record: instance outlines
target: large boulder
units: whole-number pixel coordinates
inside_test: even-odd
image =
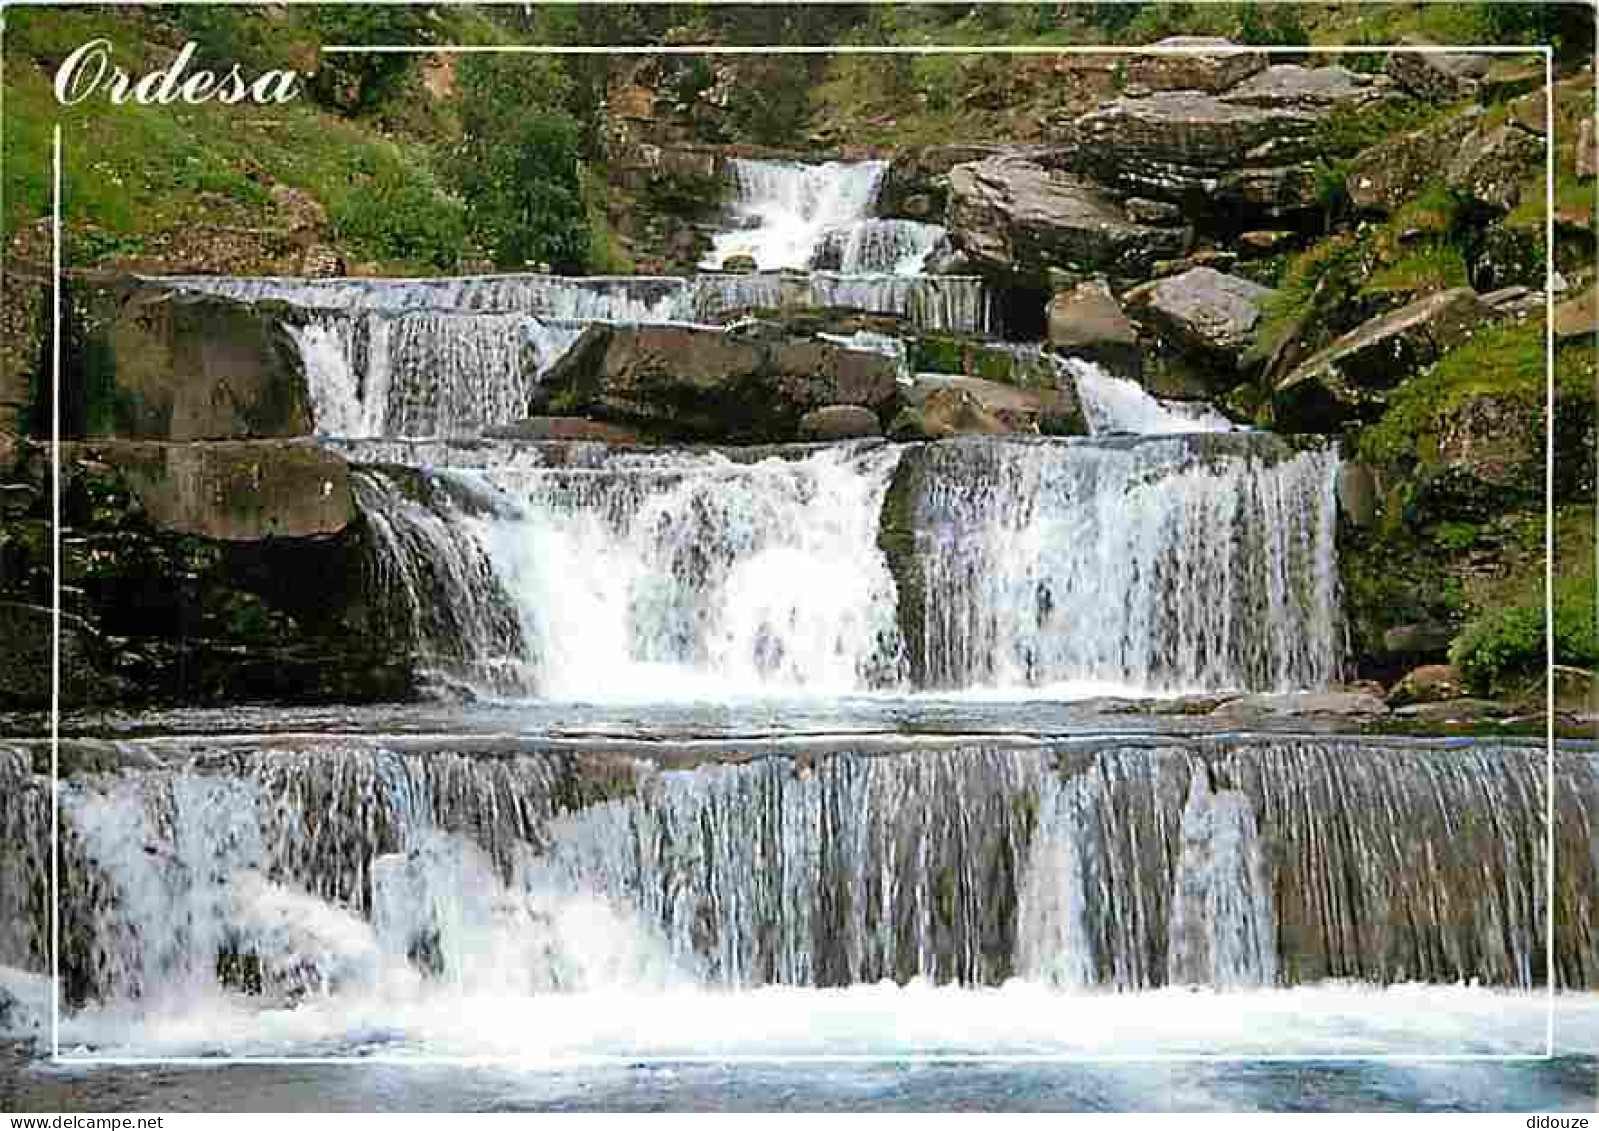
[[[1419,98],[1439,102],[1449,102],[1473,96],[1494,62],[1493,56],[1451,50],[1419,37],[1407,36],[1400,41],[1400,48],[1390,53],[1385,64],[1387,73],[1399,87]]]
[[[1351,419],[1376,419],[1386,404],[1386,392],[1426,366],[1494,320],[1494,312],[1470,288],[1458,288],[1423,297],[1399,309],[1365,323],[1299,365],[1279,382],[1273,396],[1276,422],[1282,430],[1300,432],[1332,432]]]
[[[1479,124],[1465,138],[1447,168],[1446,181],[1449,187],[1483,206],[1503,212],[1513,210],[1521,202],[1523,185],[1545,167],[1546,139],[1511,124],[1492,126]]]
[[[1175,353],[1192,352],[1213,367],[1235,372],[1241,355],[1253,342],[1265,302],[1274,292],[1268,287],[1206,267],[1195,267],[1178,275],[1148,283],[1127,292],[1123,299],[1132,316],[1150,328],[1165,348]]]
[[[81,405],[68,400],[68,434],[174,441],[307,436],[313,431],[310,398],[299,350],[282,325],[283,312],[269,304],[255,304],[120,282],[108,288],[73,288],[74,341],[64,360],[64,386],[81,390]]]
[[[826,442],[881,436],[881,424],[876,414],[865,407],[854,405],[828,405],[805,414],[799,422],[799,435],[802,440]]]
[[[801,418],[813,409],[836,404],[856,405],[881,413],[896,399],[898,366],[894,359],[882,353],[846,348],[813,338],[733,334],[684,326],[595,326],[591,326],[542,380],[552,408],[557,412],[591,417],[636,428],[644,437],[659,440],[765,442],[795,439]]]
[[[1137,330],[1105,284],[1098,280],[1090,280],[1055,295],[1046,307],[1047,335],[1051,349],[1064,356],[1083,358],[1124,373],[1138,373],[1141,361]]]
[[[1019,158],[1004,158],[957,166],[950,174],[949,223],[954,243],[980,271],[1043,281],[1051,267],[1134,277],[1146,274],[1154,262],[1184,255],[1192,238],[1188,228],[1148,227],[1128,220],[1115,201],[1093,187]]]
[[[1222,95],[1222,100],[1231,103],[1279,110],[1318,111],[1333,107],[1365,104],[1383,95],[1387,85],[1371,76],[1337,66],[1307,67],[1292,64],[1276,64],[1266,68]]]
[[[144,514],[158,530],[228,542],[255,542],[277,538],[303,538],[341,533],[357,515],[345,459],[309,441],[220,442],[177,444],[129,441],[102,441],[73,447],[73,455],[79,452],[117,471],[133,493]]]
[[[958,165],[984,160],[999,153],[998,147],[978,145],[904,146],[896,150],[884,178],[876,206],[879,216],[925,220],[942,215],[946,206],[950,171]]]
[[[1157,41],[1148,53],[1131,55],[1126,60],[1124,73],[1127,93],[1137,95],[1160,91],[1187,90],[1215,93],[1229,89],[1263,69],[1267,59],[1262,53],[1250,51],[1220,37],[1176,36]]]
[[[1462,155],[1462,145],[1477,127],[1482,114],[1481,107],[1471,107],[1416,130],[1395,136],[1358,154],[1352,161],[1344,184],[1350,199],[1359,208],[1383,212],[1392,211],[1416,195],[1426,184],[1439,178]]]
[[[971,377],[921,373],[901,394],[910,409],[919,412],[924,423],[921,434],[931,437],[969,432],[1000,433],[1039,433],[1051,435],[1085,435],[1088,430],[1073,388],[1022,388]],[[962,421],[976,422],[970,426],[961,426]]]
[[[1387,693],[1386,702],[1393,709],[1420,703],[1436,703],[1465,698],[1468,692],[1463,675],[1456,666],[1445,664],[1429,664],[1412,669]]]
[[[1303,178],[1284,170],[1310,161],[1316,155],[1315,130],[1321,111],[1288,105],[1283,107],[1234,102],[1195,91],[1169,91],[1142,98],[1119,98],[1076,120],[1067,131],[1064,148],[1048,158],[1051,163],[1085,174],[1126,193],[1180,202],[1195,212],[1224,212],[1266,195],[1257,186],[1261,179],[1273,184],[1279,196],[1286,186],[1298,186]],[[1305,194],[1279,202],[1287,210],[1314,205],[1313,181],[1306,181]]]

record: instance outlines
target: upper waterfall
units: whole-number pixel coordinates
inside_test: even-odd
[[[734,256],[751,256],[758,269],[808,269],[825,234],[868,218],[889,165],[885,161],[834,162],[812,165],[795,162],[734,159],[729,162],[737,190],[733,211],[737,227],[717,236],[703,266],[718,269]]]

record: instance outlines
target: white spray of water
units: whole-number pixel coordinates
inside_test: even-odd
[[[735,159],[730,162],[739,193],[733,209],[741,227],[717,236],[703,266],[718,268],[733,256],[752,256],[758,268],[806,270],[826,232],[868,218],[888,166],[884,161],[811,164]]]
[[[1061,359],[1060,365],[1073,381],[1091,433],[1095,435],[1126,433],[1146,435],[1233,431],[1235,426],[1206,402],[1162,401],[1152,396],[1135,382],[1111,375],[1098,365],[1081,359]]]

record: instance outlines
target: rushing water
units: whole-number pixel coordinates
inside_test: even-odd
[[[1337,452],[1238,429],[1208,406],[1162,401],[1100,367],[1016,345],[1079,399],[1093,435],[780,447],[760,452],[485,441],[483,433],[526,416],[540,379],[590,322],[718,324],[757,310],[829,305],[897,315],[921,329],[985,332],[993,315],[980,279],[924,275],[945,230],[872,215],[886,164],[735,161],[732,218],[704,266],[747,254],[758,271],[675,278],[508,276],[428,280],[176,279],[170,285],[240,300],[289,302],[319,436],[350,459],[374,618],[429,675],[432,703],[365,713],[237,710],[73,721],[62,750],[60,892],[53,892],[47,745],[0,740],[0,1107],[279,1107],[295,1087],[321,1106],[788,1106],[1563,1108],[1589,1104],[1599,1036],[1599,756],[1523,742],[1391,740],[1323,732],[1231,734],[1226,716],[1183,717],[1173,694],[1334,688],[1345,668],[1335,540]],[[137,1077],[84,1067],[101,1057],[363,1059],[361,1066],[177,1070]],[[1283,1057],[1323,1058],[1308,1066],[923,1066],[979,1058]],[[1548,988],[1556,989],[1555,1061],[1488,1068],[1329,1064],[1342,1056],[1537,1055],[1549,1050]],[[754,1066],[733,1076],[722,1060],[892,1060],[886,1067]],[[830,340],[892,356],[909,379],[904,340],[863,332]],[[59,992],[62,1067],[34,1065]],[[60,923],[59,988],[50,979],[54,915]],[[1100,694],[1146,698],[1144,717]],[[446,1078],[420,1065],[460,1059]]]

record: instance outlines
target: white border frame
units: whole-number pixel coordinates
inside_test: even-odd
[[[64,154],[61,123],[54,126],[52,221],[53,285],[52,410],[52,634],[50,748],[52,795],[51,821],[52,955],[51,1063],[60,1066],[105,1067],[351,1066],[500,1067],[557,1071],[570,1068],[718,1064],[916,1064],[1251,1063],[1521,1063],[1549,1061],[1556,1056],[1555,893],[1555,760],[1553,595],[1554,585],[1554,420],[1555,399],[1554,278],[1555,125],[1553,45],[1443,45],[1377,44],[1313,46],[1235,45],[1197,50],[1188,47],[1059,45],[803,45],[758,47],[705,45],[619,46],[334,44],[321,47],[323,54],[351,54],[706,55],[1006,55],[1010,56],[1251,54],[1289,56],[1391,53],[1542,56],[1544,62],[1546,133],[1545,317],[1546,321],[1545,487],[1546,799],[1546,889],[1545,893],[1546,1039],[1543,1053],[1473,1054],[1287,1054],[1265,1055],[1150,1053],[1098,1055],[1078,1054],[950,1054],[916,1055],[852,1054],[653,1056],[561,1056],[539,1059],[513,1056],[177,1057],[64,1057],[61,1052],[60,903],[61,516],[61,431],[62,177]],[[548,3],[578,5],[595,0],[544,0]]]

